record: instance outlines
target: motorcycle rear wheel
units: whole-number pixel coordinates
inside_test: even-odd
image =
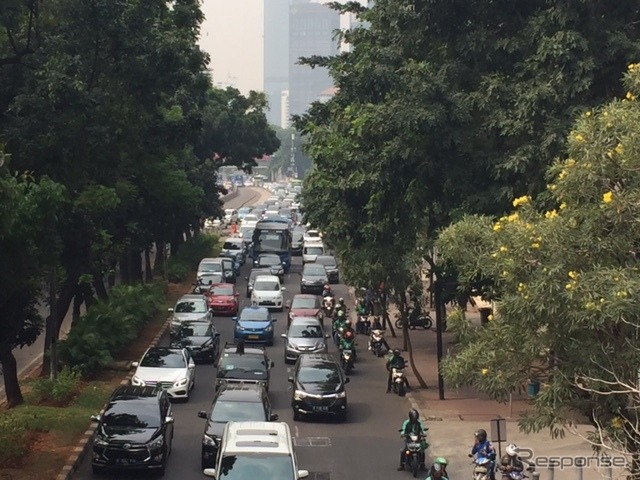
[[[402,383],[397,386],[397,392],[398,396],[403,397],[406,395],[405,387],[404,383]]]
[[[432,318],[431,320],[430,316],[424,316],[420,318],[422,325],[422,327],[425,329],[431,329],[433,325]]]
[[[420,469],[418,460],[416,458],[412,458],[411,465],[411,471],[413,475],[414,478],[417,477],[418,473]]]
[[[395,323],[395,327],[399,329],[402,329],[403,327],[404,321],[403,323],[402,319],[397,319]]]

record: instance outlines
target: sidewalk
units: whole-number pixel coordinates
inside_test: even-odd
[[[428,434],[430,446],[428,453],[430,457],[444,456],[449,462],[449,478],[456,479],[471,476],[472,467],[468,454],[473,444],[473,432],[482,427],[491,437],[491,419],[506,419],[506,441],[501,444],[502,454],[509,443],[514,443],[520,447],[531,449],[538,462],[537,470],[541,480],[598,480],[608,473],[605,469],[598,471],[592,448],[585,440],[568,432],[564,438],[552,439],[548,431],[531,434],[520,433],[517,422],[520,414],[530,408],[526,392],[519,395],[514,394],[510,403],[501,404],[469,387],[457,389],[444,385],[445,400],[439,400],[438,389],[436,343],[435,328],[431,330],[418,329],[409,331],[414,361],[421,376],[428,385],[428,389],[421,389],[410,367],[406,369],[408,381],[412,388],[407,395],[411,407],[418,409],[429,430]],[[562,463],[572,462],[575,456],[587,458],[587,466],[583,469],[572,466],[553,471],[548,468],[549,457],[561,457]],[[443,337],[443,349],[445,357],[454,347],[452,334],[444,332]],[[394,338],[389,334],[387,340],[391,348],[403,348],[402,332],[395,331],[398,336]],[[466,316],[480,329],[480,314],[475,308],[469,307]],[[579,427],[580,434],[585,435],[592,427],[585,425]],[[395,320],[396,308],[390,305],[390,318]],[[613,478],[621,478],[622,469],[613,471]]]

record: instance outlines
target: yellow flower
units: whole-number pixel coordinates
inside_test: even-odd
[[[579,273],[575,271],[570,271],[569,270],[568,275],[570,278],[575,280],[576,279],[579,277]]]
[[[588,310],[593,310],[597,307],[596,306],[593,302],[588,302],[585,304],[585,308]]]
[[[623,420],[621,417],[617,416],[611,420],[611,426],[616,429],[619,429],[623,427]]]
[[[566,209],[567,206],[565,202],[564,202],[558,207],[561,209]]]
[[[547,186],[548,190],[553,191],[557,188],[557,186],[553,184],[548,184]]]
[[[610,159],[613,158],[613,154],[614,152],[612,151],[611,151],[607,152],[608,159],[609,157]]]
[[[508,222],[517,222],[519,218],[519,214],[517,212],[508,216],[507,219]]]
[[[494,317],[492,316],[494,315],[490,314],[487,316],[487,320],[490,321],[492,321]]]
[[[487,375],[489,372],[490,371],[486,368],[483,368],[481,371],[482,375]]]
[[[535,249],[539,249],[540,248],[540,244],[536,242],[531,244],[531,248]]]
[[[502,228],[502,227],[500,223],[495,223],[497,224],[494,224],[493,229],[495,232],[496,230],[496,232],[501,230]]]
[[[590,117],[592,114],[592,112],[591,111],[587,111],[585,114],[586,117]]]
[[[499,254],[495,252],[493,253],[492,253],[491,257],[494,258],[496,258],[498,255]]]
[[[604,192],[602,199],[603,197],[603,202],[606,204],[611,203],[613,200],[613,192],[609,191],[605,193]]]
[[[524,291],[526,289],[526,285],[522,283],[519,283],[517,289],[520,292]]]
[[[632,92],[627,92],[626,96],[624,97],[628,100],[631,101],[635,100],[635,97]]]
[[[505,270],[505,271],[502,272],[502,276],[505,277],[507,277],[509,274],[509,272]]]
[[[527,204],[531,201],[531,197],[529,196],[522,196],[513,200],[513,207],[518,207],[518,206]]]
[[[624,150],[624,149],[621,143],[618,143],[614,150],[615,150],[616,153],[620,155],[623,154]]]
[[[566,289],[569,290],[573,288],[573,284],[571,283],[567,283],[565,286]]]
[[[579,142],[583,142],[585,141],[584,137],[580,134],[576,134],[574,138],[575,138],[575,140]]]
[[[564,169],[559,173],[558,178],[559,180],[563,180],[567,175],[567,171]]]
[[[616,296],[622,298],[626,298],[628,295],[628,293],[624,291],[621,291],[616,293]]]
[[[504,246],[502,246],[499,248],[500,252],[504,252],[503,253],[508,251],[508,248]]]
[[[565,162],[567,166],[572,166],[576,164],[576,163],[575,159],[571,158],[567,159],[566,162]]]
[[[547,211],[545,214],[545,218],[550,219],[557,217],[558,215],[556,210],[550,210],[552,211]]]

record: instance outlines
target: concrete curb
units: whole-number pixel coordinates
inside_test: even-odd
[[[73,452],[66,461],[60,472],[56,477],[56,480],[67,480],[71,479],[86,456],[90,451],[97,429],[97,425],[92,423],[83,435],[78,444],[73,450]],[[158,346],[170,327],[170,321],[167,319],[151,343],[150,347]],[[120,383],[121,386],[129,385],[134,372],[130,372]],[[100,413],[103,413],[103,409]]]

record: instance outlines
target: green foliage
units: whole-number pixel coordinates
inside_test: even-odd
[[[170,282],[175,283],[179,283],[185,280],[192,270],[191,265],[184,259],[175,257],[171,257],[167,263],[167,277]]]
[[[447,316],[447,331],[453,334],[456,342],[468,343],[475,332],[475,329],[470,321],[466,316],[463,310],[459,308],[454,308]]]
[[[167,272],[169,281],[176,283],[183,281],[198,265],[202,258],[209,257],[216,257],[220,251],[219,237],[214,234],[202,233],[188,239],[185,243],[181,244],[178,253],[169,258],[167,264]]]
[[[38,378],[32,385],[33,392],[38,403],[51,403],[61,406],[65,405],[77,394],[81,379],[81,374],[79,370],[66,367],[58,374],[56,379],[46,378]]]
[[[160,284],[148,284],[144,285],[119,285],[113,288],[107,301],[94,304],[74,325],[66,339],[59,344],[59,350],[62,361],[69,367],[77,370],[86,376],[109,364],[113,355],[117,353],[132,340],[136,337],[142,328],[153,316],[161,304],[164,293],[164,286]]]
[[[522,387],[532,378],[542,381],[542,392],[532,401],[534,409],[520,421],[526,431],[553,428],[557,434],[578,414],[582,414],[603,432],[605,443],[620,451],[635,452],[640,439],[632,427],[638,424],[638,381],[640,310],[636,292],[640,290],[638,254],[640,191],[640,141],[638,134],[640,107],[635,98],[640,92],[640,65],[630,65],[624,84],[629,90],[625,98],[585,112],[578,118],[568,138],[568,157],[555,163],[548,171],[549,185],[543,204],[555,204],[548,211],[528,195],[513,200],[514,212],[495,221],[487,218],[469,217],[446,229],[438,240],[440,255],[460,272],[459,278],[467,284],[483,278],[489,286],[484,294],[498,302],[496,316],[487,326],[465,340],[458,355],[446,359],[442,373],[452,385],[470,384],[498,399],[505,400],[509,392]]]
[[[17,466],[20,458],[25,455],[29,448],[30,444],[27,433],[27,429],[25,425],[12,416],[0,416],[0,468],[7,468]]]

